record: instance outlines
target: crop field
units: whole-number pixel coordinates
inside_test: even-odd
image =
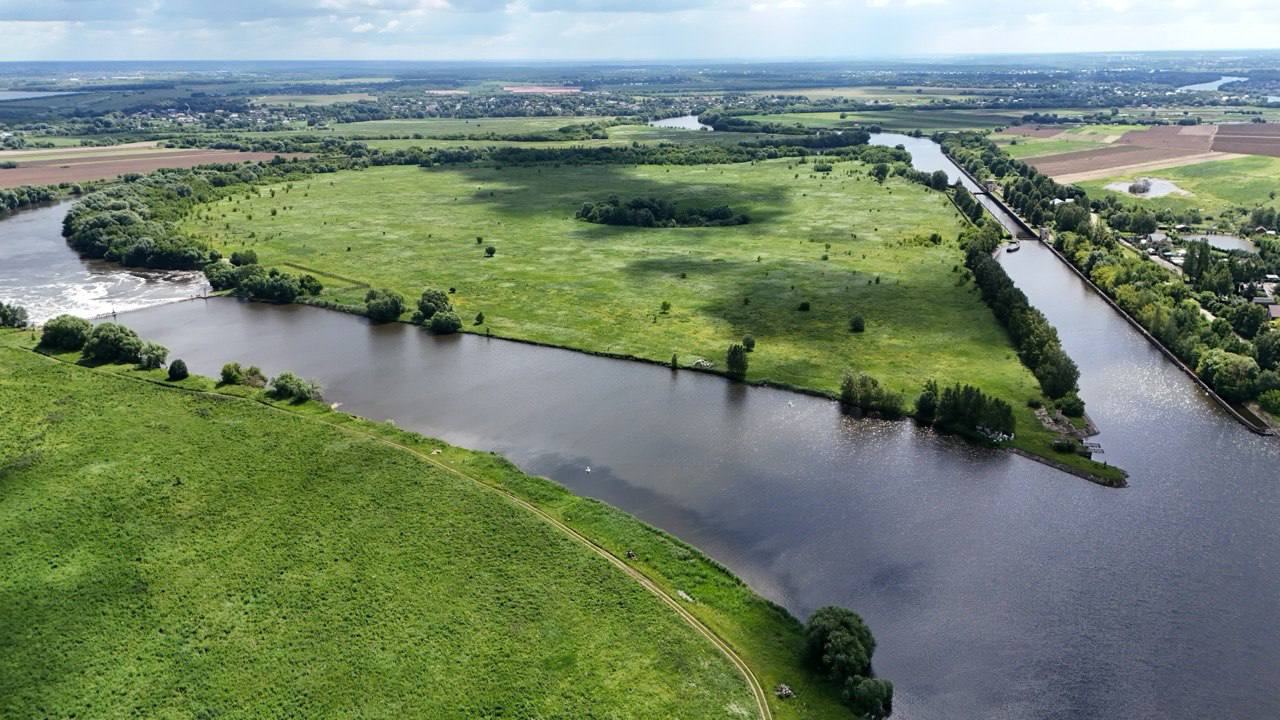
[[[292,188],[264,188],[205,206],[187,220],[186,231],[225,251],[253,247],[263,263],[319,274],[330,300],[359,305],[365,292],[338,277],[398,290],[412,301],[426,287],[457,288],[452,300],[470,331],[661,362],[677,355],[683,367],[702,360],[723,368],[726,347],[749,333],[757,340],[747,378],[834,393],[845,370],[865,371],[912,399],[928,377],[943,383],[970,382],[1008,400],[1019,414],[1020,442],[1044,451],[1050,441],[1024,402],[1040,395],[1036,381],[1018,360],[1004,332],[963,275],[962,255],[956,243],[962,220],[944,196],[897,179],[879,186],[859,163],[839,163],[830,178],[810,173],[808,166],[779,160],[741,165],[474,169],[381,168],[314,178]],[[593,225],[572,217],[581,204],[612,196],[662,198],[700,206],[725,204],[752,217],[751,224],[719,228],[634,228]],[[851,334],[850,318],[863,315],[868,330]],[[939,246],[928,241],[933,231],[945,238]],[[470,324],[482,311],[484,324]]]
[[[1273,124],[1237,124],[1219,125],[1212,141],[1212,150],[1224,152],[1280,157],[1280,126]]]
[[[978,110],[931,110],[907,108],[896,108],[886,111],[789,113],[750,115],[745,117],[756,121],[801,125],[806,127],[835,128],[876,124],[888,130],[908,130],[913,129],[934,130],[985,129],[1006,125],[1021,113]]]
[[[1044,156],[1093,150],[1105,147],[1103,143],[1087,140],[1066,139],[1061,133],[1049,138],[1021,136],[998,133],[991,136],[992,140],[1002,147],[1010,156],[1019,159],[1025,159]]]
[[[162,149],[143,144],[131,147],[111,146],[92,148],[69,148],[60,150],[14,151],[0,153],[0,161],[11,159],[17,163],[16,168],[0,168],[0,187],[14,187],[22,185],[39,185],[112,179],[127,173],[145,173],[164,168],[183,168],[216,163],[234,163],[269,160],[274,157],[273,153],[196,149]]]
[[[834,86],[830,87],[795,87],[750,91],[754,95],[771,95],[800,96],[815,100],[826,100],[836,98],[848,98],[863,101],[879,100],[899,105],[925,104],[940,99],[955,100],[959,101],[970,97],[963,89],[920,86],[887,87],[883,86]]]
[[[683,145],[690,144],[708,145],[712,144],[735,145],[747,139],[773,137],[767,134],[745,133],[720,133],[658,127],[646,125],[618,125],[607,128],[608,139],[562,140],[544,141],[489,139],[468,140],[464,139],[444,139],[428,137],[419,138],[369,139],[364,141],[369,147],[386,150],[403,149],[413,147],[427,148],[446,147],[508,147],[545,148],[621,146],[637,142],[643,144],[670,143]]]
[[[0,331],[0,461],[6,491],[0,498],[0,587],[6,621],[0,625],[0,713],[7,717],[195,717],[272,715],[391,717],[754,717],[756,708],[742,676],[717,649],[652,592],[548,519],[553,518],[617,555],[635,548],[635,565],[670,596],[683,587],[700,599],[690,609],[735,646],[764,683],[794,682],[803,695],[774,709],[775,718],[845,717],[832,691],[798,665],[801,625],[690,548],[622,513],[525,474],[491,454],[471,452],[331,411],[321,404],[266,407],[241,386],[215,390],[212,381],[194,375],[175,389],[156,384],[165,373],[114,365],[93,370],[31,353],[25,333]]]
[[[1150,172],[1127,173],[1079,183],[1090,195],[1098,197],[1110,192],[1104,186],[1113,183],[1129,183],[1141,176],[1155,177],[1171,181],[1190,194],[1137,199],[1124,193],[1115,193],[1127,201],[1135,201],[1145,207],[1158,208],[1165,207],[1178,211],[1183,211],[1197,208],[1212,214],[1233,206],[1249,208],[1263,204],[1274,204],[1276,196],[1280,196],[1280,158],[1260,156],[1246,156],[1163,169]]]

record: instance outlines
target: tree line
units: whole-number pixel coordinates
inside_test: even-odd
[[[624,202],[615,195],[604,201],[584,203],[574,216],[578,219],[593,223],[620,226],[655,227],[697,227],[741,225],[751,222],[746,214],[736,212],[726,205],[701,208],[680,207],[677,202],[658,198],[633,198]]]

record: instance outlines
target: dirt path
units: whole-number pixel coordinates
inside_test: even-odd
[[[680,601],[666,592],[647,576],[629,565],[606,549],[552,515],[508,490],[485,481],[411,447],[360,429],[325,420],[321,417],[305,415],[269,404],[258,402],[270,410],[306,420],[313,420],[354,436],[370,439],[405,452],[424,462],[500,495],[514,504],[534,514],[574,541],[598,555],[666,604],[689,626],[712,643],[735,667],[744,679],[757,706],[758,717],[762,720],[773,720],[767,694],[750,668],[727,642],[681,605]],[[206,394],[252,402],[258,401],[240,396],[180,387],[166,382],[136,377],[94,368],[86,368],[96,372],[102,372],[136,381],[159,385],[167,388],[194,394]],[[60,359],[35,353],[53,362],[66,362]]]

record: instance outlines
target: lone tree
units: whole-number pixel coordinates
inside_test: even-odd
[[[496,247],[491,245],[485,248],[485,257],[493,257],[496,253]]]
[[[430,329],[433,334],[450,334],[458,332],[462,328],[462,323],[457,314],[451,311],[436,312],[431,318],[429,325]]]
[[[743,345],[736,343],[730,345],[727,351],[726,360],[727,371],[730,378],[736,381],[741,381],[745,378],[748,368],[748,357],[747,352]]]
[[[138,364],[141,369],[158,369],[163,367],[168,355],[168,349],[158,343],[150,342],[144,342],[141,347],[139,354]]]
[[[366,308],[366,315],[372,320],[379,323],[397,320],[406,308],[403,296],[391,290],[383,289],[370,289],[365,296]]]
[[[182,359],[175,359],[170,365],[168,369],[168,379],[171,381],[177,381],[185,379],[189,376],[188,368]]]

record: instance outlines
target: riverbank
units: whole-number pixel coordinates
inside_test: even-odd
[[[254,448],[264,443],[273,445],[273,462],[261,465],[287,477],[294,457],[327,456],[325,449],[297,455],[293,451],[301,436],[289,435],[282,443],[275,422],[267,419],[265,404],[307,428],[306,437],[323,439],[323,447],[351,444],[316,428],[321,423],[354,438],[361,448],[360,467],[346,476],[340,497],[363,491],[364,483],[351,484],[350,477],[383,478],[380,458],[358,436],[374,439],[414,455],[419,460],[504,493],[573,532],[611,557],[610,563],[625,571],[639,573],[665,597],[664,603],[691,617],[729,650],[727,655],[740,657],[761,688],[784,682],[797,691],[797,697],[785,703],[769,695],[767,713],[776,717],[847,717],[849,712],[839,705],[836,690],[813,678],[799,663],[803,638],[801,625],[785,610],[760,598],[735,577],[691,547],[603,503],[576,496],[547,479],[528,476],[496,455],[463,450],[379,423],[338,412],[316,402],[296,407],[268,400],[259,393],[239,386],[221,387],[198,375],[176,383],[167,382],[162,371],[141,371],[120,365],[94,369],[62,364],[56,381],[46,383],[42,374],[49,366],[49,358],[30,353],[31,336],[24,332],[0,332],[0,353],[5,353],[10,375],[0,385],[9,395],[35,383],[35,387],[57,387],[68,397],[78,397],[82,388],[92,385],[107,407],[117,407],[110,399],[122,382],[132,387],[118,389],[133,400],[119,406],[132,408],[126,417],[95,411],[93,423],[111,428],[118,441],[136,433],[141,438],[129,442],[130,458],[183,457],[181,476],[186,493],[199,491],[205,469],[199,457],[216,464],[228,456],[213,445],[224,441],[216,428],[233,415],[237,430],[228,440],[241,445],[235,457],[252,459]],[[209,426],[199,432],[201,449],[198,459],[176,447],[155,453],[141,451],[157,442],[183,443],[188,425]],[[175,406],[162,411],[169,427],[160,438],[154,435],[151,407],[151,403],[189,405],[185,411]],[[651,674],[651,670],[627,670],[628,695],[633,695]],[[462,551],[449,545],[452,534],[445,532],[432,541],[449,551],[450,562],[457,562]],[[636,609],[625,621],[634,626],[626,647],[636,647],[641,636],[633,636],[645,614]],[[306,488],[327,487],[326,470],[309,473]],[[432,486],[433,507],[459,488]],[[614,632],[609,613],[592,619],[599,632]],[[678,656],[688,641],[668,640],[664,657]],[[470,499],[471,509],[457,517],[484,518],[480,500]],[[588,599],[588,590],[562,588],[550,594],[561,598],[565,592]],[[271,438],[251,439],[243,433],[246,422]],[[510,555],[510,547],[543,546],[513,539],[499,556]],[[179,390],[194,398],[193,405],[167,396]],[[397,495],[422,481],[399,480]],[[138,470],[144,478],[153,472],[168,473],[163,463],[151,469]],[[44,453],[39,462],[53,461],[50,451],[32,447],[31,452]],[[695,697],[681,693],[681,715]],[[121,458],[102,456],[98,464],[128,462]],[[635,606],[633,594],[628,591],[617,596]],[[140,381],[159,388],[155,391],[138,390]],[[607,589],[617,583],[599,579],[592,581]],[[537,616],[558,617],[555,611],[544,608]],[[7,412],[17,412],[23,403],[6,404]],[[562,569],[575,563],[561,560],[553,564]],[[506,520],[504,524],[523,529],[523,523]],[[498,577],[511,575],[511,569],[495,571]],[[521,586],[507,583],[506,594]],[[71,422],[77,422],[82,412],[74,412]],[[210,408],[212,419],[199,408]],[[59,433],[71,428],[56,426]],[[66,363],[75,356],[61,356]],[[280,497],[265,505],[277,505]]]

